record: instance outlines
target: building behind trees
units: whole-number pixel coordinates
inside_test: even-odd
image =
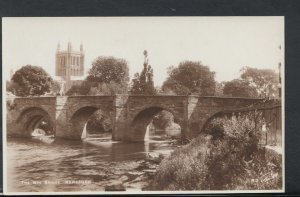
[[[56,76],[62,77],[61,78],[61,79],[65,86],[64,88],[65,92],[69,90],[73,85],[77,85],[81,83],[82,82],[82,78],[84,75],[84,58],[85,56],[82,43],[80,46],[80,51],[73,50],[72,45],[69,41],[68,45],[67,50],[60,50],[60,45],[59,43],[57,47],[56,58]]]

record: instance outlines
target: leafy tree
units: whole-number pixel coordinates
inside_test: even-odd
[[[6,84],[6,91],[12,93],[14,96],[16,93],[16,89],[20,88],[17,86],[20,86],[16,83],[12,81],[8,81],[7,79]]]
[[[235,79],[231,81],[225,83],[224,87],[223,92],[225,95],[229,95],[235,97],[258,97],[256,89],[252,86],[250,86],[248,81],[243,80],[239,79]]]
[[[276,74],[273,70],[269,69],[260,69],[248,67],[244,67],[241,71],[242,71],[241,78],[242,79],[248,82],[250,86],[254,87],[257,91],[258,95],[261,97],[276,97],[278,94],[278,85],[279,81],[278,74]]]
[[[66,94],[69,95],[111,95],[121,93],[127,93],[128,89],[129,75],[129,71],[127,63],[124,59],[120,59],[113,57],[99,57],[92,63],[92,67],[89,71],[87,78],[79,85],[75,85],[70,88]]]
[[[61,88],[61,86],[59,82],[55,80],[54,79],[51,85],[51,89],[49,90],[51,90],[51,94],[54,95],[56,95],[58,92],[59,94],[59,92]]]
[[[127,92],[127,85],[125,84],[119,84],[115,82],[106,83],[102,83],[90,82],[86,80],[84,80],[81,84],[77,85],[73,85],[67,92],[66,95],[70,96],[73,95],[109,95],[122,94],[126,94]]]
[[[224,90],[225,82],[216,82],[215,92],[215,96],[224,96]]]
[[[99,84],[96,86],[90,88],[89,95],[109,95],[122,94],[126,94],[127,92],[127,84],[116,84],[118,83],[111,81],[113,82],[107,83],[103,83]]]
[[[171,90],[179,95],[192,93],[202,95],[215,95],[215,88],[216,84],[215,79],[215,72],[210,71],[209,67],[201,64],[201,62],[185,61],[180,63],[178,67],[170,67],[168,72],[169,76],[162,86],[162,90]]]
[[[183,95],[191,93],[191,90],[187,87],[183,85],[172,79],[167,79],[163,84],[162,88],[163,92],[166,92],[167,94],[176,95]]]
[[[118,84],[128,85],[129,79],[129,71],[127,63],[124,59],[120,59],[112,57],[99,57],[92,63],[92,67],[89,71],[89,74],[87,78],[87,81],[91,82],[102,83],[107,83],[114,82]]]
[[[66,93],[66,95],[70,96],[73,95],[88,95],[92,86],[93,83],[90,82],[86,80],[84,80],[81,84],[77,85],[73,85]]]
[[[46,71],[42,68],[37,66],[28,65],[24,66],[15,72],[11,79],[14,84],[14,88],[15,88],[13,92],[18,96],[37,96],[45,94],[45,93],[50,91],[53,81],[53,80]]]
[[[147,59],[148,54],[146,50],[144,52],[145,59],[143,67],[144,65],[144,67],[141,73],[136,73],[132,81],[131,93],[134,94],[139,94],[154,95],[156,94],[156,90],[154,86],[153,79],[153,70],[151,66],[148,62],[148,57]]]

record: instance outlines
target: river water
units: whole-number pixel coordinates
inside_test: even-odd
[[[87,191],[103,191],[121,187],[127,191],[136,191],[143,190],[151,180],[160,161],[158,155],[168,156],[175,148],[171,141],[152,140],[144,143],[102,142],[96,139],[92,139],[85,141],[74,141],[48,138],[44,137],[36,137],[31,139],[17,138],[9,138],[7,141],[7,186],[9,192],[64,192]]]

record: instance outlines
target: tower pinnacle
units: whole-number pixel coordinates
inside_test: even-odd
[[[71,42],[68,42],[68,51],[72,51],[72,46]]]
[[[80,47],[80,52],[83,52],[83,44],[81,42]]]
[[[61,51],[60,50],[60,43],[58,41],[57,48],[57,52]]]

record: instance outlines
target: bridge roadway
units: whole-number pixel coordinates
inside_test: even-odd
[[[206,121],[212,116],[220,111],[248,106],[257,103],[263,99],[220,97],[204,97],[192,95],[184,96],[176,96],[160,95],[156,96],[134,95],[116,95],[112,96],[72,96],[42,97],[10,97],[6,99],[7,117],[7,135],[14,137],[29,137],[36,126],[41,119],[47,119],[50,123],[57,138],[74,139],[81,139],[81,135],[85,124],[89,118],[95,111],[99,109],[103,111],[105,115],[112,119],[112,139],[118,141],[143,141],[146,132],[147,126],[155,115],[163,110],[167,110],[173,114],[175,122],[179,124],[181,128],[181,135],[188,138],[192,138],[198,134]]]

